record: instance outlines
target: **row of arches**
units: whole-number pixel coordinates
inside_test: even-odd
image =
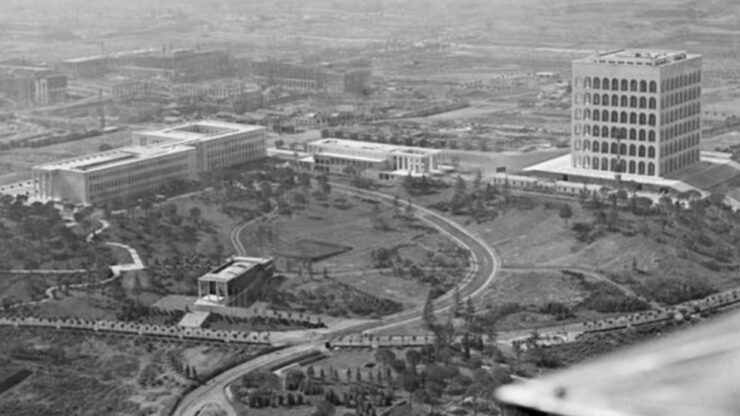
[[[670,127],[663,129],[663,136],[665,140],[669,140],[683,135],[688,133],[695,132],[700,130],[700,123],[698,119],[688,120],[684,122],[670,126]]]
[[[623,95],[613,94],[594,94],[586,93],[582,95],[582,100],[585,105],[594,105],[618,107],[632,108],[653,109],[657,109],[657,99],[653,97],[643,97]],[[575,103],[580,104],[581,98],[581,94],[575,94]]]
[[[689,148],[694,146],[698,146],[699,142],[699,134],[685,137],[666,143],[661,146],[661,154],[668,155],[683,151]]]
[[[693,104],[681,107],[661,113],[661,122],[666,124],[700,114],[700,105],[697,103],[693,103]]]
[[[626,79],[590,77],[576,77],[576,88],[580,88],[582,84],[584,89],[597,89],[617,91],[626,91],[648,93],[646,92],[656,93],[658,85],[656,81],[639,80],[633,79],[630,80]]]
[[[695,150],[688,151],[666,160],[661,164],[661,170],[666,173],[669,173],[674,171],[679,170],[696,162],[700,160],[700,154],[698,149],[693,149]]]
[[[677,92],[668,94],[661,98],[661,108],[668,108],[685,103],[689,101],[698,99],[701,94],[699,86],[692,88]]]
[[[582,142],[579,140],[574,141],[574,147],[576,151],[581,150],[581,145],[583,150],[597,153],[618,154],[623,156],[644,157],[652,158],[656,157],[656,150],[655,146],[650,146],[630,144],[628,145],[624,143],[618,144],[615,142],[599,141],[597,140],[591,141],[587,139]]]
[[[669,91],[684,87],[689,85],[701,83],[701,71],[696,71],[688,74],[684,74],[661,81],[661,87],[662,91]]]
[[[633,128],[629,129],[623,128],[594,125],[585,125],[575,124],[574,131],[574,136],[585,136],[630,140],[637,141],[643,141],[656,142],[656,132],[652,129],[637,129]]]
[[[577,109],[576,108],[574,116],[576,120],[589,120],[638,125],[643,125],[656,126],[657,118],[655,114],[621,111],[623,112],[603,110],[603,111],[586,109],[585,110]]]
[[[587,169],[607,171],[654,176],[656,175],[656,166],[653,162],[631,161],[622,160],[618,162],[617,158],[610,158],[594,156],[584,156],[576,155],[575,162],[577,166]]]

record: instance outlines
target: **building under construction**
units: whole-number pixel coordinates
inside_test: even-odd
[[[0,68],[0,93],[20,105],[43,105],[65,101],[67,97],[67,76],[47,67],[43,67],[3,64]]]

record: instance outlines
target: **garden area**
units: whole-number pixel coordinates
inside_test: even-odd
[[[32,373],[25,381],[5,392],[0,398],[0,414],[17,416],[52,415],[167,415],[180,395],[187,389],[239,360],[243,361],[260,353],[259,349],[228,346],[218,347],[177,345],[135,338],[123,338],[116,336],[86,336],[64,331],[0,328],[0,336],[7,341],[0,344],[0,360],[28,369]]]

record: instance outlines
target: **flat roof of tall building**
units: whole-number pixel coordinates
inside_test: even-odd
[[[245,257],[237,256],[231,258],[228,262],[209,272],[199,278],[199,280],[206,281],[227,282],[239,277],[246,272],[258,265],[265,265],[273,261],[269,258]]]
[[[575,61],[581,63],[604,63],[622,65],[664,66],[689,59],[701,56],[697,54],[690,54],[685,51],[673,50],[630,49],[615,50],[597,53],[592,55]]]
[[[96,153],[35,166],[34,169],[47,170],[64,170],[82,172],[91,172],[131,163],[137,161],[149,159],[189,151],[194,151],[193,147],[181,145],[167,147],[153,146],[149,147],[137,146],[126,147],[109,151]]]
[[[264,130],[263,126],[241,124],[237,123],[231,123],[214,120],[202,120],[156,130],[140,131],[137,134],[169,138],[178,141],[188,141],[193,140],[206,141],[232,134]]]
[[[440,150],[434,149],[386,144],[360,141],[348,140],[333,138],[325,138],[308,143],[309,145],[330,146],[337,148],[341,148],[381,152],[390,154],[407,155],[429,155],[442,153]],[[339,156],[345,157],[344,154]]]

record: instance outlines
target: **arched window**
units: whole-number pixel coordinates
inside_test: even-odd
[[[649,107],[651,109],[655,109],[657,104],[656,99],[652,97],[649,100],[648,108]]]
[[[591,104],[591,94],[587,93],[585,94],[584,95],[584,104],[589,105]]]
[[[583,112],[583,116],[584,120],[590,120],[591,118],[591,110],[587,109],[586,108]]]
[[[617,79],[612,79],[611,84],[611,89],[615,91],[619,90],[619,80]]]
[[[581,141],[577,139],[575,140],[574,141],[574,150],[578,151],[581,150]]]
[[[641,97],[639,100],[639,108],[641,108],[643,109],[647,107],[647,100],[645,97]]]
[[[579,124],[575,124],[575,134],[577,135],[581,135],[582,129],[581,125]]]
[[[601,100],[601,96],[598,94],[594,94],[593,97],[593,105],[600,105]]]
[[[576,88],[580,88],[582,84],[582,78],[579,76],[578,75],[575,79],[575,86]]]
[[[647,156],[650,158],[654,158],[655,156],[655,147],[653,146],[648,146],[647,152]]]
[[[637,124],[637,113],[633,112],[631,113],[630,114],[630,123],[633,124]]]
[[[575,112],[575,118],[576,120],[580,120],[582,117],[582,110],[578,109],[576,109]]]
[[[651,130],[648,133],[648,141],[653,142],[655,141],[655,131]]]
[[[594,121],[600,121],[600,111],[596,110],[594,110],[592,114],[592,117]]]
[[[610,137],[615,138],[620,138],[620,129],[616,127],[613,127],[611,128]]]
[[[601,153],[608,153],[609,151],[609,146],[607,142],[605,141],[601,143]]]
[[[645,163],[643,162],[639,162],[638,165],[638,174],[643,175],[645,174]]]
[[[590,141],[588,140],[584,140],[583,143],[583,150],[586,151],[590,151]]]
[[[617,171],[617,159],[615,158],[611,158],[610,163],[610,170],[613,171]]]
[[[648,124],[651,126],[655,126],[656,124],[656,118],[654,114],[650,114],[648,117]]]
[[[612,111],[611,116],[611,122],[615,122],[615,123],[619,121],[619,113],[616,111]]]
[[[591,129],[590,125],[586,124],[585,126],[584,124],[584,135],[588,136],[591,135]]]
[[[611,153],[613,154],[617,154],[618,152],[618,146],[616,142],[612,142],[614,143],[611,143]]]
[[[604,106],[608,106],[609,104],[609,95],[607,94],[603,94],[601,98],[602,105]]]
[[[586,156],[583,159],[583,168],[588,169],[590,168],[590,157]]]
[[[620,122],[623,123],[627,123],[628,119],[628,115],[627,112],[624,111],[620,113]]]
[[[596,77],[593,80],[593,88],[596,89],[601,89],[601,82],[600,78]]]
[[[592,161],[591,163],[592,169],[597,170],[599,169],[599,161],[600,159],[598,157],[594,156],[593,158],[592,156]]]
[[[615,94],[611,96],[611,105],[615,107],[618,107],[619,105],[619,96]]]
[[[630,91],[636,92],[638,89],[638,84],[636,80],[631,80],[630,85]]]
[[[609,90],[609,79],[607,78],[603,78],[602,81],[602,89],[605,90]]]
[[[634,161],[630,161],[629,164],[629,172],[630,174],[634,174],[636,170],[635,167],[635,163]]]
[[[647,170],[647,174],[651,176],[654,176],[655,174],[655,167],[654,163],[650,162],[647,165],[648,169]]]
[[[651,81],[650,84],[649,88],[651,93],[656,93],[657,91],[657,85],[656,81]]]
[[[632,140],[637,140],[637,133],[636,129],[632,128],[634,129],[630,129],[629,135],[629,139]]]
[[[623,107],[627,107],[628,105],[628,96],[622,94],[620,102],[622,108]]]
[[[621,144],[620,145],[620,150],[619,154],[622,155],[626,155],[627,153],[627,145],[623,143]]]
[[[608,127],[604,126],[602,126],[601,131],[602,129],[601,133],[602,137],[608,137],[609,131]]]
[[[638,149],[638,156],[641,157],[645,157],[646,155],[646,151],[645,146],[641,145]]]
[[[637,97],[633,96],[631,96],[630,99],[630,107],[633,108],[637,108],[638,106],[638,102]]]
[[[639,132],[639,141],[645,141],[646,139],[646,131],[644,129],[640,129]]]
[[[609,168],[608,163],[609,163],[607,158],[605,157],[601,159],[601,170],[606,171],[608,171]]]
[[[639,124],[641,125],[645,125],[647,123],[647,119],[645,114],[643,113],[642,112],[639,116]]]
[[[628,81],[626,79],[622,79],[621,82],[621,90],[623,91],[627,91],[628,89]]]
[[[636,146],[633,144],[631,144],[629,148],[629,155],[631,156],[635,156],[636,152]]]
[[[607,110],[602,110],[602,116],[601,114],[602,121],[608,122],[609,120],[609,111]]]
[[[600,137],[600,130],[599,126],[595,125],[593,125],[592,130],[592,135],[595,137]],[[594,115],[598,114],[598,112],[594,112]]]
[[[643,80],[644,81],[640,81],[640,92],[647,92],[647,82]]]

